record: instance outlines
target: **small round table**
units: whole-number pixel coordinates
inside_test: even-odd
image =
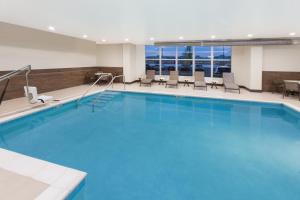
[[[189,80],[185,79],[184,82],[184,86],[186,86],[186,84],[189,88]]]
[[[159,81],[159,85],[164,85],[164,78],[160,78]]]
[[[214,88],[215,86],[216,90],[217,88],[218,90],[217,83],[216,81],[212,81],[211,84],[211,88]]]

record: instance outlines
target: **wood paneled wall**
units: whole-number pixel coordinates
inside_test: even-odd
[[[62,89],[76,86],[88,83],[89,79],[87,77],[99,71],[108,72],[113,73],[113,75],[119,75],[123,74],[123,67],[82,67],[80,68],[64,68],[48,69],[44,69],[32,70],[29,76],[29,85],[38,87],[38,92],[42,93]],[[23,88],[26,84],[25,75],[19,75],[13,78],[12,78],[10,82],[6,93],[4,98],[5,100],[12,99],[24,96],[24,90]],[[5,81],[0,83],[0,93],[2,92],[5,84]],[[0,71],[1,76],[9,71]]]
[[[288,72],[270,71],[263,71],[262,78],[262,87],[263,91],[272,91],[272,86],[273,80],[279,81],[288,80],[300,80],[300,72]]]

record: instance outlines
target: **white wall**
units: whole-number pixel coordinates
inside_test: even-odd
[[[300,72],[300,45],[286,45],[282,46],[264,46],[263,67],[263,71],[277,71],[296,72]]]
[[[123,65],[123,45],[121,44],[103,45],[97,44],[96,51],[96,60],[97,66],[108,67],[122,67]]]
[[[262,79],[263,53],[263,47],[261,46],[252,46],[250,52],[251,52],[250,55],[251,56],[250,61],[250,71],[249,75],[250,79],[250,84],[249,89],[256,90],[262,90]]]
[[[136,46],[132,44],[124,44],[123,47],[123,70],[125,77],[125,81],[127,82],[131,82],[136,80]]]
[[[119,44],[115,45],[97,45],[97,66],[110,67],[123,67],[124,71],[125,79],[126,82],[131,82],[137,80],[145,75],[145,49],[144,45],[124,44]]]
[[[85,67],[96,66],[96,46],[94,42],[89,41],[56,34],[8,24],[0,22],[0,70],[12,70],[26,65],[31,64],[34,69],[57,68],[80,67]]]
[[[250,87],[250,76],[249,78],[250,70],[250,62],[251,64],[250,57],[250,47],[246,46],[234,46],[232,49],[232,71],[235,75],[235,80],[238,85],[241,85],[246,87]]]
[[[232,71],[235,75],[236,84],[241,85],[253,90],[261,90],[262,88],[262,76],[263,54],[263,47],[261,46],[234,46],[232,50]]]
[[[143,45],[136,45],[136,79],[137,79],[144,76],[145,74],[145,65],[146,67],[145,58],[145,46]]]

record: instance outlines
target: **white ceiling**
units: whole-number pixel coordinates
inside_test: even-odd
[[[300,0],[0,0],[0,21],[6,22],[38,29],[46,30],[49,25],[54,26],[57,33],[63,34],[76,37],[80,37],[84,34],[88,35],[88,39],[101,43],[102,39],[106,39],[108,43],[124,43],[124,38],[129,38],[130,42],[140,44],[149,43],[149,37],[154,37],[156,41],[171,41],[178,40],[179,36],[183,36],[185,40],[197,40],[208,39],[215,34],[217,39],[234,39],[247,38],[247,34],[252,34],[256,37],[288,37],[290,32],[297,32],[300,36],[300,14],[299,10],[300,6]]]

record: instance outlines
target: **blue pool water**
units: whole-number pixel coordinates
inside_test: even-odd
[[[98,199],[111,200],[264,200],[300,200],[300,114],[279,104],[272,104],[192,98],[131,93],[118,93],[106,92],[107,100],[98,102],[93,113],[90,104],[94,97],[85,98],[79,109],[74,102],[0,125],[0,147],[84,171],[88,173],[88,177],[85,183],[85,199],[90,200]]]

